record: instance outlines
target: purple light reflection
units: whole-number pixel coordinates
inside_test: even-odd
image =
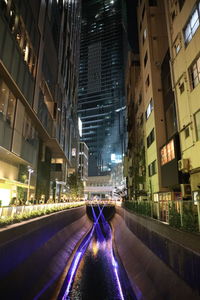
[[[121,299],[124,300],[124,296],[122,290],[121,284],[119,279],[118,268],[118,264],[114,257],[112,242],[112,238],[111,241],[111,246],[110,253],[112,264],[116,278],[119,292]],[[101,218],[103,222],[106,226],[107,228],[109,227],[110,232],[111,230],[110,225],[108,223],[105,218],[103,214],[102,213]],[[100,212],[100,208],[98,204],[98,206]]]
[[[70,276],[67,286],[66,290],[62,299],[62,300],[66,300],[67,297],[70,291],[71,284],[76,271],[82,255],[84,253],[80,252],[77,252],[75,256],[75,258],[73,262],[72,269],[70,271]]]
[[[81,244],[76,252],[72,262],[66,278],[70,277],[69,278],[67,281],[67,284],[63,297],[60,299],[65,300],[66,300],[70,292],[70,289],[77,269],[81,259],[85,252],[91,239],[96,226],[98,223],[98,221],[103,211],[104,205],[102,209],[101,209],[99,214],[97,218],[95,214],[96,219],[95,223],[94,223],[91,231],[87,239],[82,242],[84,242],[83,246],[81,242]],[[62,289],[61,290],[62,292]]]

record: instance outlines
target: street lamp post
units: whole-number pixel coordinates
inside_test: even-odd
[[[27,199],[27,203],[29,201],[30,195],[30,187],[31,175],[34,171],[29,165],[28,168],[28,174],[29,172],[28,180],[28,184]]]

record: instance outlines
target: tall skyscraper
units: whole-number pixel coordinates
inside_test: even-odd
[[[79,90],[78,111],[83,124],[82,141],[88,145],[89,151],[89,176],[96,176],[109,174],[114,166],[122,161],[123,150],[124,120],[124,85],[123,62],[123,37],[122,14],[122,4],[120,0],[86,0],[83,2],[82,13],[81,42],[80,57]]]

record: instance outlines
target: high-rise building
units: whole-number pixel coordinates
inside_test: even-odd
[[[123,62],[123,37],[122,14],[122,5],[120,0],[84,0],[82,8],[82,19],[81,36],[80,59],[79,89],[78,112],[83,124],[82,141],[86,143],[89,149],[89,176],[105,175],[110,173],[114,165],[121,162],[124,149],[124,113],[125,109],[124,104],[124,85]]]
[[[77,120],[76,113],[77,99],[76,95],[77,89],[77,77],[80,13],[80,1],[73,2],[65,1],[26,1],[0,0],[0,7],[0,199],[6,206],[12,199],[25,200],[32,198],[48,200],[50,192],[54,197],[62,191],[62,186],[65,182],[67,169],[73,165],[72,148],[79,148],[76,144],[77,136]],[[52,183],[50,188],[50,179]]]

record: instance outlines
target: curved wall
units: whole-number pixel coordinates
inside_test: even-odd
[[[117,252],[126,270],[135,292],[139,299],[157,300],[166,299],[174,300],[177,299],[200,299],[198,292],[198,288],[191,287],[175,273],[172,267],[167,266],[165,259],[167,240],[166,236],[170,234],[171,228],[162,224],[153,222],[151,220],[137,216],[117,206],[116,211],[117,212],[111,222],[114,234],[114,238]],[[184,252],[184,248],[179,244],[178,246],[175,241],[169,241],[171,253],[169,251],[171,261],[177,261],[177,264],[181,262],[177,252],[179,248],[179,253]],[[187,254],[194,255],[191,250],[185,249]],[[182,261],[182,264],[187,264],[189,261]],[[157,227],[159,234],[155,232]],[[182,233],[178,232],[178,236]]]
[[[91,227],[91,223],[87,217],[85,211],[85,207],[71,209],[28,221],[23,224],[12,225],[9,229],[0,229],[0,290],[2,299],[50,299],[49,296],[53,290],[59,277],[62,273],[68,260],[80,239],[85,235]]]

